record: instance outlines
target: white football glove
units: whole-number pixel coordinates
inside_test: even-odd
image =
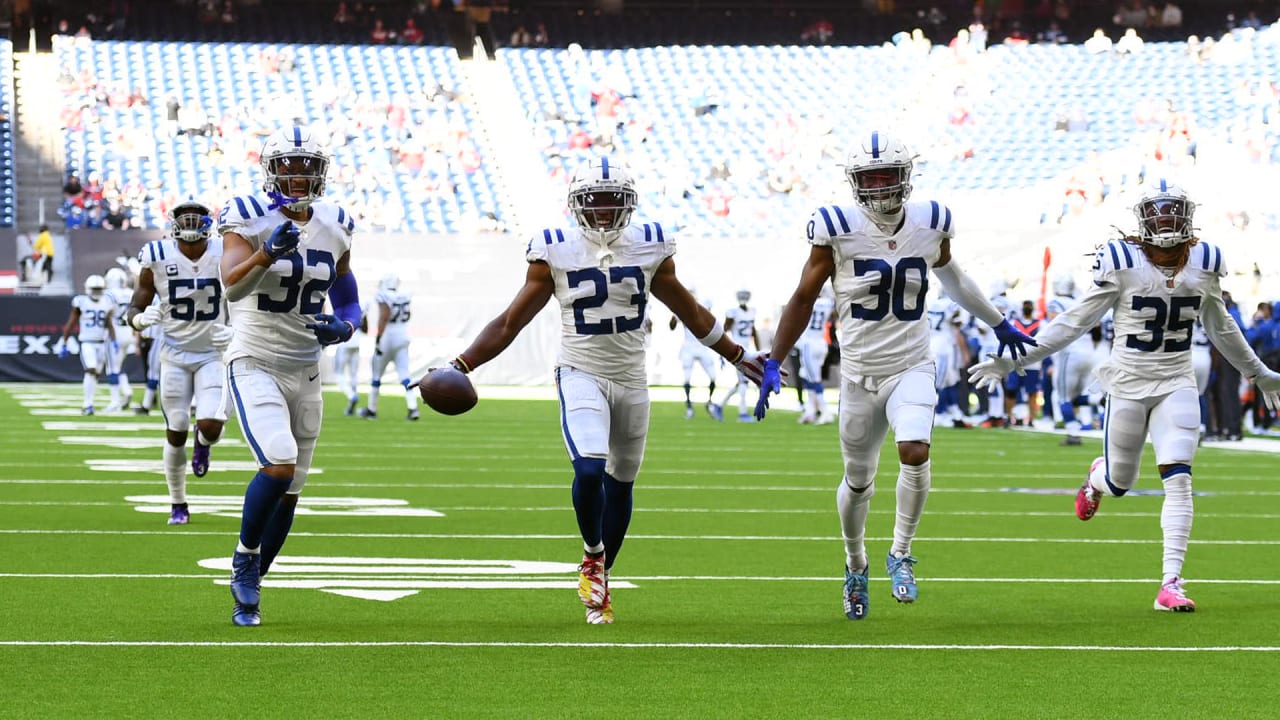
[[[766,351],[755,351],[753,352],[745,352],[740,360],[734,364],[738,371],[742,373],[758,387],[761,383],[764,371],[764,364],[770,354]]]
[[[988,354],[988,360],[979,363],[970,368],[969,381],[973,387],[991,392],[999,388],[1008,375],[1019,368],[1014,361],[1006,357]]]
[[[130,324],[135,329],[140,331],[152,326],[160,322],[163,316],[163,314],[159,306],[155,305],[150,305],[146,309],[134,316]]]
[[[214,325],[211,336],[211,341],[215,348],[221,351],[226,349],[234,335],[234,331],[230,325],[218,323]]]
[[[1265,369],[1252,380],[1262,394],[1263,403],[1272,411],[1280,411],[1280,373],[1269,369]]]

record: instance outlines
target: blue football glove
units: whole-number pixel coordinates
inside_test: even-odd
[[[996,336],[999,341],[999,345],[996,355],[1003,355],[1006,348],[1008,348],[1010,358],[1016,360],[1020,354],[1025,357],[1027,353],[1027,347],[1039,345],[1036,340],[1013,327],[1009,320],[1005,319],[998,325],[993,328]]]
[[[262,248],[265,253],[274,261],[296,250],[300,240],[300,232],[291,220],[287,220],[274,230]]]
[[[344,342],[350,339],[354,331],[352,324],[333,315],[321,313],[314,316],[317,322],[306,324],[307,328],[312,329],[321,345],[325,346]]]
[[[59,359],[65,359],[69,354],[69,349],[66,344],[63,344],[58,351],[58,355]]]
[[[776,359],[770,358],[765,361],[760,387],[760,393],[755,408],[754,415],[757,420],[763,420],[769,407],[769,396],[781,391],[781,375],[780,364]]]

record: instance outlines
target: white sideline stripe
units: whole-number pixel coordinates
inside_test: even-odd
[[[460,539],[483,540],[556,540],[581,539],[579,534],[570,534],[392,533],[295,532],[290,533],[290,537],[392,539]],[[1031,544],[1038,543],[1118,545],[1162,545],[1161,539],[1106,539],[1084,538],[1006,537],[942,537],[922,536],[915,539],[925,542],[961,542]],[[0,535],[39,535],[178,536],[228,536],[225,531],[25,529],[0,529]],[[689,541],[779,541],[830,542],[839,540],[839,536],[763,536],[741,535],[656,535],[635,534],[627,536],[633,539]],[[1190,544],[1200,546],[1280,546],[1280,540],[1192,540]],[[893,537],[866,537],[867,542],[892,542]]]
[[[928,583],[1022,584],[1156,584],[1155,578],[991,578],[961,577],[939,578],[929,577],[924,580]],[[176,579],[227,581],[227,574],[135,573],[0,573],[0,578],[21,579]],[[813,582],[828,583],[840,580],[837,575],[823,576],[633,576],[615,575],[610,578],[624,583],[645,582],[695,582],[718,581],[743,582]],[[1187,582],[1194,585],[1280,585],[1280,579],[1196,579]],[[307,581],[352,582],[350,574],[306,574]],[[377,580],[384,582],[422,580],[422,575],[378,575]],[[432,575],[432,580],[474,580],[477,576],[473,575]],[[504,580],[547,580],[546,575],[503,575]],[[291,576],[280,581],[295,581],[301,578]],[[270,584],[272,579],[269,575],[264,582]]]
[[[373,489],[459,489],[550,490],[562,492],[569,487],[568,483],[549,484],[543,483],[478,483],[416,482],[396,483],[362,482],[331,482],[325,479],[323,487]],[[836,485],[816,487],[809,486],[717,485],[667,485],[642,483],[639,487],[644,491],[692,491],[699,492],[716,491],[811,492],[834,493]],[[0,487],[6,484],[25,485],[132,485],[155,486],[156,480],[116,479],[0,479]],[[932,487],[929,494],[995,494],[1030,497],[1044,497],[1030,492],[1014,493],[1008,488],[944,488]],[[1206,490],[1207,495],[1214,497],[1229,497],[1280,496],[1280,491],[1222,490]],[[200,480],[201,486],[226,486],[243,488],[248,480],[210,480],[206,478]],[[1079,484],[1074,484],[1070,487],[1034,488],[1040,490],[1075,491]],[[0,462],[0,467],[14,466],[29,469],[31,462],[6,464]],[[452,473],[452,469],[432,467],[433,471]],[[993,475],[984,473],[983,478],[994,479]],[[1055,476],[1037,476],[1046,480]],[[80,468],[80,463],[66,466]],[[953,478],[961,475],[947,474]]]
[[[836,644],[796,643],[680,643],[672,642],[620,643],[599,642],[433,641],[192,641],[174,641],[0,640],[0,646],[13,647],[107,647],[130,648],[144,647],[211,648],[371,648],[406,647],[497,648],[566,648],[768,650],[906,650],[1110,652],[1214,652],[1248,652],[1269,653],[1280,652],[1280,646],[1154,646],[959,644],[854,643]]]

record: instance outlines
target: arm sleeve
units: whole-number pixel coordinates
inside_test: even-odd
[[[341,320],[351,323],[353,328],[358,328],[361,320],[361,311],[359,301],[357,283],[353,273],[349,272],[342,275],[338,275],[329,291],[329,297],[334,309],[334,314]]]
[[[1205,304],[1201,311],[1201,320],[1206,333],[1214,347],[1236,368],[1244,375],[1251,379],[1261,373],[1264,367],[1262,362],[1250,347],[1238,325],[1228,312],[1222,299],[1217,276],[1213,276],[1211,282],[1212,286],[1205,296]]]
[[[1017,364],[1022,367],[1029,367],[1062,350],[1075,340],[1095,327],[1106,313],[1114,304],[1120,288],[1115,284],[1108,282],[1093,287],[1079,303],[1065,310],[1046,325],[1041,327],[1035,338],[1038,345],[1028,349],[1026,356],[1018,359]]]
[[[977,283],[960,268],[953,257],[946,265],[932,269],[951,298],[967,311],[991,327],[995,327],[1005,320],[1004,316],[985,296]]]

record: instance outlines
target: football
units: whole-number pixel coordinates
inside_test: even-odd
[[[417,386],[424,402],[436,412],[447,415],[458,415],[466,412],[475,406],[479,400],[476,391],[468,376],[450,365],[431,369],[418,381]]]

